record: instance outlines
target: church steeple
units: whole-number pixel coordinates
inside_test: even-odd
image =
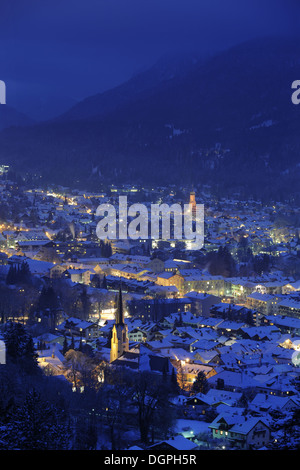
[[[111,362],[115,361],[119,357],[125,352],[129,350],[128,330],[124,320],[123,302],[122,295],[122,290],[120,285],[117,301],[116,315],[115,316],[116,321],[113,327],[112,332],[111,344],[110,361]]]
[[[122,290],[120,285],[117,301],[116,316],[115,314],[116,323],[117,327],[119,325],[123,326],[124,324],[124,316],[123,307]]]
[[[191,205],[193,217],[194,216],[196,215],[196,205],[195,192],[194,190],[190,192],[190,197],[189,204]]]

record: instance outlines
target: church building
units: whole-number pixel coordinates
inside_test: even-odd
[[[125,325],[124,316],[123,306],[122,291],[120,286],[117,302],[116,316],[116,320],[112,330],[111,346],[110,357],[110,363],[116,360],[126,352],[129,351],[129,347],[128,330],[126,323]]]

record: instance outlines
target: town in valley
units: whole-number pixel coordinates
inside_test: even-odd
[[[181,451],[248,449],[295,449],[299,447],[300,379],[300,210],[291,200],[269,203],[253,198],[244,200],[234,191],[231,199],[218,196],[210,186],[151,186],[102,184],[98,192],[39,183],[19,176],[8,166],[2,165],[0,181],[0,361],[1,397],[0,449],[16,449],[22,441],[24,447],[46,449]],[[191,249],[189,240],[157,239],[99,240],[96,233],[98,205],[103,203],[116,204],[119,195],[125,195],[131,203],[141,203],[149,206],[154,203],[204,204],[204,246],[200,249]],[[29,407],[45,429],[37,436],[26,420]],[[25,417],[19,426],[17,416]]]

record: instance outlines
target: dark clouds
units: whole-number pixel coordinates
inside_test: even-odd
[[[202,52],[211,52],[257,36],[292,33],[299,31],[299,2],[294,0],[52,0],[1,0],[0,13],[0,78],[6,80],[13,100],[25,103],[32,96],[32,107],[37,96],[40,100],[50,94],[78,99],[114,86],[128,78],[136,71],[151,64],[159,57],[168,52],[193,49]]]

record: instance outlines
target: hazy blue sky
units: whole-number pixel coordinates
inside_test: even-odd
[[[68,106],[68,103],[115,86],[128,78],[139,70],[151,64],[162,55],[168,52],[193,49],[202,52],[218,50],[253,37],[273,34],[294,33],[299,31],[300,2],[296,0],[0,0],[0,78],[7,82],[7,102],[29,111],[32,102],[32,113],[38,113],[37,104],[41,108],[48,103],[53,94],[53,114],[60,107]],[[56,102],[59,97],[66,97],[66,101]]]

